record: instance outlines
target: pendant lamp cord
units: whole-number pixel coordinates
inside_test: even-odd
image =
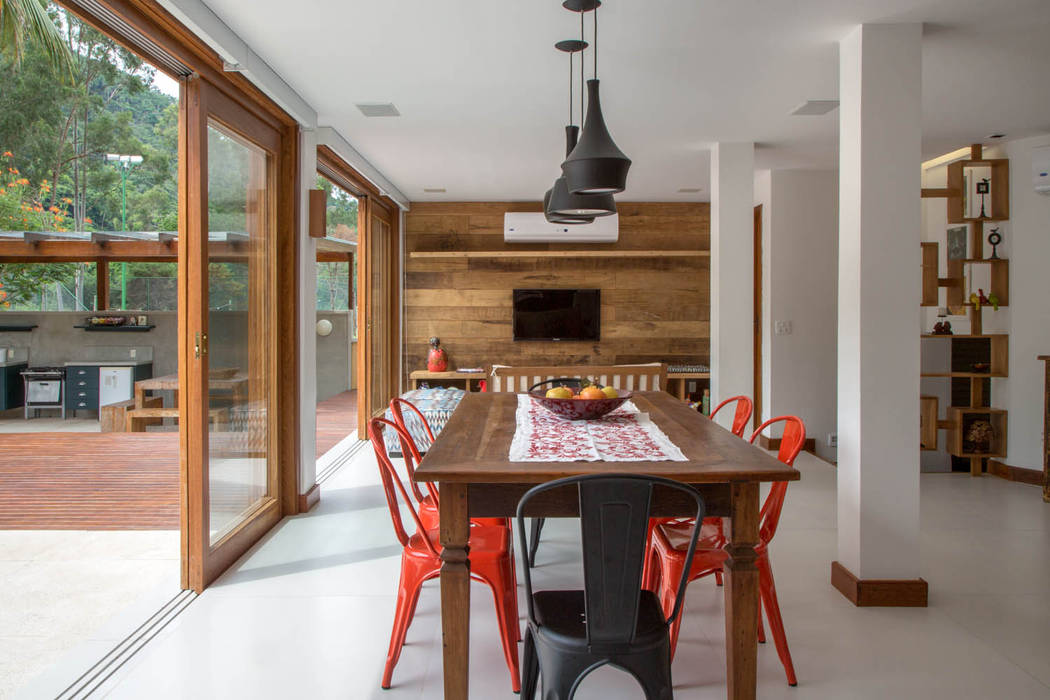
[[[574,122],[573,121],[573,53],[569,52],[570,59],[569,82],[569,125],[572,126]]]
[[[580,66],[581,78],[580,82],[581,86],[580,100],[581,104],[580,112],[581,116],[581,126],[584,120],[584,95],[585,89],[584,74],[585,54],[582,52],[586,49],[581,49],[581,62]],[[584,40],[584,13],[580,12],[581,35],[580,36],[581,43],[586,43]]]
[[[593,39],[594,43],[593,56],[593,67],[594,79],[597,79],[598,45],[598,28],[597,17],[598,9],[596,6],[593,11],[594,15],[594,34]]]

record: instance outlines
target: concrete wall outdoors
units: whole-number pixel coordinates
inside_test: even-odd
[[[356,343],[351,341],[353,331],[351,327],[352,315],[349,311],[339,312],[317,311],[317,320],[328,319],[332,324],[332,332],[327,336],[316,336],[316,371],[317,403],[354,387],[354,352]]]
[[[778,170],[757,173],[755,183],[756,204],[763,204],[763,382],[762,419],[784,414],[797,415],[806,423],[808,436],[814,438],[818,455],[834,462],[837,450],[827,445],[827,434],[837,432],[837,313],[838,171],[808,171]],[[791,333],[775,335],[776,322],[791,323]]]
[[[83,323],[87,315],[83,312],[0,312],[0,324],[35,324],[39,326],[31,332],[8,333],[0,332],[0,348],[28,348],[30,365],[61,365],[69,361],[106,359],[98,355],[107,352],[98,348],[114,348],[112,360],[127,357],[118,348],[149,347],[153,349],[154,376],[177,373],[178,349],[176,312],[127,312],[112,312],[114,314],[145,314],[156,328],[148,332],[92,332],[72,327]]]

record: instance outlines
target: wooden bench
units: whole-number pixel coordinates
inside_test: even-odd
[[[179,419],[179,408],[175,407],[170,408],[152,407],[150,408],[135,408],[126,412],[126,432],[144,432],[146,425],[156,424],[166,418]],[[228,408],[210,408],[208,414],[213,430],[224,422],[228,413]]]
[[[489,384],[489,392],[503,392],[526,393],[532,385],[545,380],[560,378],[575,378],[588,377],[599,384],[612,386],[618,389],[633,391],[656,391],[666,388],[667,366],[661,363],[640,365],[582,366],[556,367],[518,367],[494,366],[491,374],[492,380]]]
[[[126,432],[126,415],[129,410],[133,410],[135,406],[135,399],[128,400],[101,406],[100,411],[100,432]],[[162,407],[163,401],[162,397],[146,397],[144,407],[149,408]]]

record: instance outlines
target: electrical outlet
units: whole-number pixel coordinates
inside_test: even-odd
[[[133,348],[129,350],[130,358],[136,358],[137,350],[138,349]]]
[[[827,446],[830,448],[837,448],[837,433],[827,433]]]
[[[786,321],[776,321],[774,327],[775,335],[788,335],[792,333],[792,322],[788,320]]]

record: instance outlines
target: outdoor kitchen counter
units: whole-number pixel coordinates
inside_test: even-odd
[[[153,364],[153,360],[131,359],[125,360],[82,361],[70,361],[63,363],[63,366],[114,366],[118,367],[137,366]]]

